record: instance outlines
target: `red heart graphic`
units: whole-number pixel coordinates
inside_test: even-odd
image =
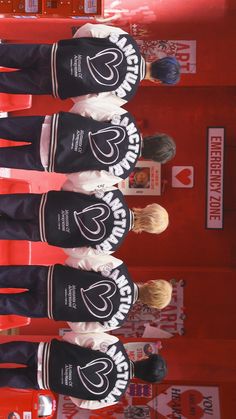
[[[188,390],[180,394],[180,400],[175,401],[173,398],[168,404],[171,408],[173,413],[170,415],[168,415],[168,418],[173,419],[176,417],[174,412],[181,410],[181,416],[185,417],[189,419],[192,417],[196,419],[200,419],[204,416],[204,412],[201,406],[199,406],[199,403],[201,403],[203,398],[202,394],[198,391],[193,389],[192,390]]]
[[[191,182],[191,170],[186,168],[182,170],[176,175],[176,177],[181,183],[185,185],[189,185]]]

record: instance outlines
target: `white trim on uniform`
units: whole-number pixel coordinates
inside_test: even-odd
[[[43,194],[42,195],[42,196],[39,209],[39,227],[40,237],[41,241],[45,242],[47,241],[45,231],[45,214],[44,216],[46,202],[47,200],[47,193]]]
[[[133,229],[134,225],[134,215],[133,211],[129,210],[130,216],[130,222],[129,231]]]
[[[140,68],[140,81],[144,79],[146,71],[146,63],[143,57],[141,57]]]
[[[47,286],[47,300],[48,304],[47,308],[48,316],[50,319],[54,319],[53,314],[53,280],[54,266],[50,266],[48,271]]]
[[[130,379],[131,379],[135,376],[135,372],[134,374],[135,370],[134,363],[131,359],[130,362]]]
[[[133,304],[138,300],[139,296],[139,290],[138,285],[134,283],[134,293],[133,300]]]
[[[46,389],[50,389],[49,384],[49,359],[50,353],[51,343],[45,343],[43,348],[42,357],[42,383],[44,388]]]
[[[57,42],[56,44],[55,42],[52,47],[51,56],[51,64],[52,82],[52,86],[53,96],[58,97],[59,97],[58,90],[58,85],[56,67],[56,57],[58,46]]]
[[[50,172],[54,172],[55,156],[57,147],[58,127],[59,114],[53,114],[52,117],[51,125],[50,144],[48,160],[48,171]]]
[[[49,353],[51,345],[51,343],[49,342],[40,342],[39,345],[37,354],[38,362],[38,368],[37,377],[38,385],[40,389],[49,389],[49,376],[48,371]]]

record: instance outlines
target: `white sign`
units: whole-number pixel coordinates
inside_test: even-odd
[[[72,419],[76,419],[79,417],[82,419],[82,414],[80,417],[79,415],[79,408],[74,404],[70,398],[70,397],[62,395],[59,395],[58,401],[57,418],[58,419],[64,419],[68,418]],[[87,413],[87,418],[89,418],[89,413],[85,411],[86,415]]]
[[[85,13],[91,14],[93,13],[97,13],[97,8],[98,10],[97,4],[97,0],[85,0],[84,5],[84,9]]]
[[[161,349],[162,345],[160,341],[152,342],[138,341],[140,342],[130,342],[124,343],[124,346],[127,353],[129,357],[132,361],[137,361],[143,358],[152,354],[157,354],[159,349]]]
[[[171,385],[169,386],[159,386],[159,390],[162,387],[164,388],[158,395],[147,404],[158,412],[158,419],[174,419],[172,418],[187,419],[193,418],[200,419],[220,419],[219,391],[217,387]]]
[[[210,229],[223,229],[223,186],[224,164],[224,128],[208,128],[208,147],[207,170],[207,187],[206,220],[206,227]]]
[[[25,12],[28,13],[38,13],[39,11],[39,1],[37,0],[25,0]]]
[[[11,169],[5,168],[0,168],[0,177],[3,178],[10,178],[11,176]]]
[[[144,56],[147,61],[153,61],[162,58],[166,56],[175,56],[179,62],[181,67],[181,73],[196,73],[196,40],[144,40],[136,39],[138,44],[142,55]]]
[[[143,161],[138,161],[133,171],[129,176],[129,177],[124,180],[120,182],[118,186],[124,195],[161,195],[161,165],[160,163],[147,160],[141,160]]]
[[[194,183],[194,170],[193,166],[173,166],[172,169],[172,187],[177,188],[192,188]]]
[[[171,41],[176,43],[177,47],[177,51],[175,55],[181,66],[181,73],[196,73],[196,41],[194,40],[190,40],[188,41]]]

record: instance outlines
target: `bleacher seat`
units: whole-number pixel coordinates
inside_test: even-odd
[[[32,95],[26,94],[19,94],[0,93],[0,112],[8,112],[21,110],[30,108],[32,105]],[[0,67],[0,71],[13,71],[13,69],[3,68],[5,67]]]

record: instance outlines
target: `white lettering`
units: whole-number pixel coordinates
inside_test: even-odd
[[[122,393],[123,392],[119,390],[124,390],[126,387],[128,383],[129,377],[129,364],[125,359],[125,357],[121,351],[117,352],[117,348],[116,345],[113,345],[108,349],[107,353],[112,359],[115,363],[117,368],[117,379],[114,387],[106,398],[105,400],[108,402],[117,400],[114,396],[116,396],[120,397]]]

